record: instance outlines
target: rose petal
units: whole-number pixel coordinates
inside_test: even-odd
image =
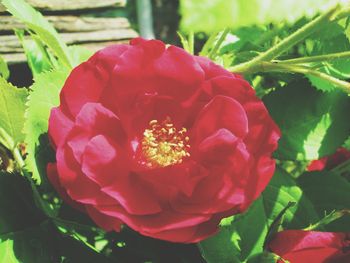
[[[277,233],[268,245],[272,251],[290,262],[298,262],[302,263],[315,262],[335,263],[336,262],[340,263],[345,262],[350,258],[350,252],[342,252],[345,245],[346,234],[344,233],[320,232],[314,231],[292,230],[288,230]]]
[[[97,183],[100,187],[104,187],[113,184],[120,177],[125,178],[128,174],[128,164],[125,156],[123,155],[122,150],[117,144],[107,137],[103,135],[97,135],[90,140],[86,146],[82,158],[81,169],[90,179]]]
[[[65,190],[60,183],[56,164],[52,163],[49,163],[47,166],[47,176],[49,180],[59,194],[63,200],[76,209],[82,211],[82,212],[85,211],[85,207],[82,204],[78,203],[68,196],[67,192]]]
[[[110,137],[115,139],[118,143],[122,144],[126,144],[126,136],[122,127],[119,119],[115,114],[98,103],[86,103],[82,108],[76,118],[75,125],[72,130],[67,139],[68,140],[68,144],[71,148],[76,159],[81,164],[81,158],[87,144],[93,136],[100,134],[106,135]]]
[[[114,204],[117,202],[103,193],[102,193],[98,185],[86,177],[79,169],[78,163],[76,163],[72,153],[68,147],[64,148],[58,148],[57,153],[56,151],[57,169],[60,183],[66,190],[68,195],[74,200],[81,203],[86,204],[102,204],[106,205],[110,204]]]
[[[199,64],[204,71],[205,73],[205,79],[209,79],[214,77],[223,76],[230,77],[230,78],[234,77],[234,74],[226,70],[222,67],[214,63],[209,59],[205,57],[195,56],[195,59]]]
[[[191,214],[191,215],[174,212],[169,210],[165,210],[160,213],[152,215],[147,216],[139,216],[126,214],[122,207],[101,206],[95,207],[102,213],[110,216],[118,218],[131,227],[137,231],[150,234],[153,233],[158,233],[163,231],[172,230],[195,226],[210,219],[210,215],[205,215]]]
[[[198,151],[199,157],[204,166],[223,165],[227,163],[228,159],[234,152],[237,145],[240,139],[233,135],[229,130],[225,129],[220,129],[210,136],[206,138],[200,143],[198,147]]]
[[[249,101],[253,100],[257,100],[254,89],[250,86],[248,82],[243,79],[224,76],[214,77],[216,78],[211,79],[211,92],[212,96],[221,95],[227,96],[232,98],[236,100],[243,105]]]
[[[106,231],[110,231],[113,230],[119,232],[121,228],[121,226],[123,222],[120,220],[114,217],[111,217],[101,213],[91,205],[87,205],[89,206],[86,206],[86,210],[89,215],[96,224],[100,227]]]
[[[86,103],[91,102],[97,102],[99,99],[103,90],[105,87],[109,78],[108,73],[102,68],[100,68],[88,61],[73,69],[66,82],[61,92],[60,97],[61,105],[61,109],[69,114],[74,117],[79,113],[81,109]]]
[[[152,120],[156,120],[160,122],[160,123],[170,117],[172,123],[177,127],[182,127],[187,114],[186,110],[180,104],[170,97],[153,95],[149,94],[145,94],[144,96],[138,96],[136,101],[133,103],[126,103],[120,110],[120,115],[124,126],[128,132],[129,136],[138,136],[143,135],[144,130],[149,127],[149,122]]]
[[[104,48],[96,52],[89,60],[89,62],[97,66],[97,67],[101,67],[105,69],[105,71],[111,73],[113,69],[118,62],[119,60],[119,56],[129,49],[130,47],[129,45],[123,44],[120,44],[116,45],[111,45]]]
[[[188,196],[192,195],[193,190],[199,182],[201,180],[208,175],[208,173],[203,166],[200,165],[193,161],[186,161],[181,164],[152,169],[148,169],[143,171],[138,172],[141,179],[147,182],[152,186],[152,190],[160,199],[165,201],[170,200],[179,193],[182,193]]]
[[[244,140],[250,153],[253,155],[258,156],[262,154],[271,154],[277,147],[277,143],[281,135],[280,130],[269,115],[267,109],[261,101],[256,101],[254,102],[250,102],[244,105],[244,108],[249,120],[249,133]]]
[[[149,215],[161,212],[162,209],[158,201],[147,186],[143,184],[135,176],[131,176],[131,175],[125,178],[118,178],[114,184],[110,186],[104,187],[100,190],[104,193],[110,196],[119,202],[126,211],[131,214],[136,215]]]
[[[63,113],[62,112],[59,107],[52,109],[50,114],[49,121],[49,126],[48,131],[50,138],[53,143],[55,147],[59,147],[64,141],[69,132],[73,127],[73,121]]]
[[[233,133],[236,137],[244,138],[248,131],[248,121],[247,116],[242,106],[238,102],[231,98],[219,95],[214,97],[203,109],[199,114],[192,130],[191,129],[192,136],[194,141],[198,143],[208,136],[209,136],[219,129],[224,128],[228,130]]]
[[[197,86],[200,82],[204,80],[204,73],[202,69],[194,58],[182,49],[174,46],[169,46],[162,55],[162,56],[157,59],[154,64],[155,74],[162,77],[181,83],[189,88],[188,92],[194,92],[189,89]],[[178,90],[176,92],[182,92],[184,91]],[[175,92],[168,90],[172,93]],[[168,92],[165,93],[168,94]]]

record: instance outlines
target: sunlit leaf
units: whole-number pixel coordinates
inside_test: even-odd
[[[20,89],[13,86],[4,79],[0,77],[0,129],[3,129],[4,132],[0,134],[0,141],[5,146],[11,150],[15,147],[17,143],[22,142],[24,139],[23,129],[25,106],[25,103],[28,93],[24,88]],[[1,134],[5,133],[9,139],[2,138]],[[6,140],[7,142],[3,141]]]
[[[328,214],[335,210],[350,209],[350,182],[343,177],[339,175],[335,174],[331,172],[315,172],[311,173],[307,173],[300,177],[298,180],[299,185],[303,188],[304,193],[312,202],[318,214],[322,217]],[[350,215],[346,215],[340,219],[328,225],[327,228],[328,231],[343,231],[350,232]]]
[[[27,59],[27,62],[32,72],[33,76],[35,76],[43,72],[48,71],[52,68],[52,64],[45,49],[42,45],[40,41],[33,39],[28,39],[24,38],[24,31],[17,30],[16,33],[17,36],[20,41]],[[33,34],[32,37],[36,37]]]
[[[51,50],[65,66],[71,67],[72,64],[68,49],[66,45],[60,38],[58,34],[52,25],[38,12],[27,3],[23,0],[2,0],[2,3],[12,15],[24,23],[28,28],[36,33],[40,38]]]
[[[272,0],[268,1],[254,0],[249,1],[245,0],[181,0],[181,15],[182,13],[181,28],[185,31],[192,30],[196,32],[204,32],[211,33],[229,27],[236,28],[244,26],[248,26],[254,24],[267,24],[273,22],[280,22],[285,21],[291,23],[304,16],[310,17],[321,11],[324,11],[338,3],[345,2],[341,0]]]
[[[10,72],[8,66],[6,62],[2,56],[0,56],[0,74],[4,79],[8,79],[10,75]]]
[[[284,217],[283,226],[293,228],[305,227],[318,220],[318,216],[311,202],[303,196],[303,192],[296,184],[292,177],[278,168],[273,178],[259,199],[251,206],[247,212],[242,215],[235,216],[231,223],[223,225],[219,233],[213,237],[201,242],[199,246],[205,259],[210,263],[219,262],[225,263],[234,262],[243,262],[253,256],[263,252],[263,246],[269,228],[271,224],[285,207],[291,202],[297,203],[285,212]]]
[[[26,112],[25,125],[24,123],[25,140],[27,147],[27,151],[28,155],[26,161],[28,168],[33,174],[33,178],[39,183],[41,182],[41,174],[45,173],[46,164],[50,159],[50,147],[48,139],[46,135],[48,128],[48,120],[51,108],[59,104],[59,93],[66,79],[68,72],[66,71],[54,71],[40,74],[35,78],[35,82],[31,88],[33,90],[30,94],[27,102],[28,108]]]
[[[342,145],[349,135],[350,131],[350,124],[347,113],[350,112],[350,97],[339,91],[335,91],[331,93],[325,93],[315,90],[306,80],[299,80],[291,83],[285,87],[279,89],[264,97],[264,101],[271,115],[281,129],[282,135],[276,155],[278,158],[286,160],[313,160],[333,153],[336,149]]]

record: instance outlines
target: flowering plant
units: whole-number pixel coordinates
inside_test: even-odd
[[[229,28],[214,34],[215,24],[205,27],[206,20],[198,26],[198,14],[189,16],[197,1],[182,1],[181,47],[139,37],[127,43],[110,45],[94,53],[75,47],[68,47],[45,18],[23,0],[2,0],[3,4],[12,15],[21,20],[34,42],[35,52],[22,42],[34,79],[34,85],[17,89],[8,80],[9,72],[5,62],[0,60],[0,229],[0,262],[239,262],[346,263],[350,260],[349,239],[350,214],[349,145],[350,124],[347,114],[350,110],[349,57],[349,3],[312,9],[309,17],[298,10],[288,23],[281,17],[264,14],[239,20],[235,25],[217,16],[218,29],[224,24]],[[228,10],[235,1],[210,1],[211,10]],[[194,45],[202,35],[189,32],[189,28],[205,31],[207,35],[205,45]],[[16,32],[20,39],[29,41],[23,33]],[[266,18],[259,22],[255,17]]]
[[[191,56],[181,49],[174,46],[166,48],[162,42],[154,40],[133,39],[129,45],[112,46],[98,52],[86,62],[75,68],[68,78],[61,92],[60,106],[50,111],[49,134],[56,150],[56,164],[49,165],[48,176],[62,195],[79,203],[80,208],[86,211],[97,224],[107,230],[119,230],[122,222],[144,235],[176,242],[197,242],[216,232],[218,224],[223,217],[242,212],[259,196],[273,175],[275,164],[270,155],[276,148],[280,133],[264,106],[247,82],[204,58]]]

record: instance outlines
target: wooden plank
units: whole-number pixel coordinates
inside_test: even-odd
[[[77,44],[81,43],[98,42],[102,42],[118,40],[129,39],[133,38],[138,36],[137,32],[131,29],[121,29],[117,30],[106,30],[100,31],[72,33],[62,33],[60,34],[63,40],[68,44]]]
[[[128,28],[123,29],[113,30],[104,30],[89,32],[62,33],[60,35],[63,41],[68,44],[77,44],[95,42],[103,42],[124,40],[133,38],[138,36],[137,32]],[[4,35],[0,37],[0,53],[18,53],[23,52],[22,48],[16,36],[12,35]]]
[[[118,44],[127,43],[130,41],[128,40],[119,40],[117,41],[100,42],[96,43],[87,43],[79,45],[80,46],[88,49],[95,53],[97,51],[105,47],[114,44]],[[9,53],[5,54],[1,54],[1,55],[7,63],[11,65],[15,64],[24,63],[26,60],[25,54],[23,53]]]
[[[139,36],[133,29],[126,28],[122,28],[117,30],[104,30],[89,32],[62,33],[60,35],[63,41],[67,43],[68,45],[85,43],[115,41],[129,39]],[[16,53],[23,52],[23,49],[16,36],[12,35],[10,36],[0,36],[0,53]]]
[[[116,30],[120,29],[129,28],[130,26],[128,19],[122,17],[114,18],[83,17],[75,16],[45,16],[46,19],[53,24],[57,31],[62,32],[83,32],[103,30]],[[0,31],[11,31],[14,29],[21,29],[25,28],[23,24],[15,18],[11,16],[0,16]]]
[[[27,2],[37,9],[43,11],[65,11],[86,10],[97,9],[111,7],[118,7],[125,6],[127,0],[27,0]],[[0,12],[5,12],[6,8],[2,5],[0,5]]]

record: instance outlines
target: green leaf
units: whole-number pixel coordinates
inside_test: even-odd
[[[257,24],[263,24],[276,23],[285,21],[291,23],[304,16],[311,17],[320,11],[324,11],[338,3],[342,0],[300,0],[296,1],[282,0],[272,0],[268,1],[254,0],[249,1],[243,0],[195,0],[189,1],[185,0],[181,0],[180,5],[180,11],[182,16],[181,25],[182,30],[186,31],[190,31],[211,33],[229,27],[235,28]]]
[[[303,194],[303,190],[296,183],[292,176],[283,170],[278,168],[266,189],[263,193],[264,205],[266,213],[269,221],[274,220],[284,208],[288,206],[290,202],[296,203],[284,213],[283,228],[302,228],[309,224],[318,220],[319,218],[311,202]]]
[[[308,82],[304,80],[297,80],[284,87],[264,97],[264,101],[271,115],[282,131],[282,136],[279,142],[279,147],[276,153],[277,158],[285,160],[313,160],[333,153],[338,147],[342,145],[347,138],[350,132],[350,123],[346,113],[350,111],[350,98],[338,90],[331,93],[323,93],[312,88]]]
[[[35,82],[31,88],[33,91],[30,93],[27,104],[28,108],[26,112],[25,125],[24,123],[25,140],[27,147],[27,151],[28,155],[26,161],[28,168],[33,174],[33,178],[39,183],[41,182],[41,174],[45,174],[46,164],[50,159],[50,147],[48,139],[46,135],[48,128],[48,121],[51,108],[59,104],[59,94],[67,77],[68,73],[67,71],[53,71],[40,74],[35,78]]]
[[[72,68],[72,63],[67,46],[60,38],[58,34],[52,25],[38,12],[27,3],[23,0],[2,0],[2,3],[12,15],[21,21],[31,30],[35,32],[41,40],[45,43],[64,65]]]
[[[248,263],[274,263],[279,262],[278,260],[282,259],[277,255],[272,253],[266,252],[264,252],[260,254],[253,257],[248,260]],[[285,263],[287,263],[286,260]],[[283,260],[282,262],[284,262]]]
[[[30,183],[26,178],[19,175],[0,172],[0,252],[0,263],[14,262],[23,262],[27,263],[42,262],[59,262],[56,258],[52,258],[50,253],[53,249],[49,249],[50,242],[50,233],[48,233],[44,223],[46,219],[44,215],[36,206],[32,194]]]
[[[28,258],[29,254],[35,256],[39,252],[38,256],[42,257],[42,253],[46,251],[44,244],[37,247],[35,236],[40,234],[37,230],[47,219],[42,211],[38,209],[34,200],[30,183],[26,178],[19,175],[2,172],[0,172],[0,245],[0,249],[6,250],[9,257],[14,258],[21,259],[20,262],[42,262],[36,256],[36,260],[30,261]],[[25,260],[19,255],[27,255]],[[10,250],[12,247],[12,253]]]
[[[346,149],[350,150],[350,138],[349,136],[345,142],[344,141],[343,147],[347,148]]]
[[[37,207],[34,200],[30,183],[26,178],[15,174],[0,172],[0,263],[15,263],[19,262],[24,263],[55,262],[74,263],[79,262],[94,263],[99,262],[104,263],[111,262],[104,256],[96,252],[79,241],[67,235],[63,235],[56,227],[49,218],[46,217]]]
[[[298,183],[303,189],[304,193],[312,202],[318,214],[322,217],[330,213],[335,210],[350,209],[350,182],[341,176],[330,172],[314,172],[312,173],[306,173],[298,179]],[[347,215],[325,227],[329,231],[339,231],[350,232],[350,215]]]
[[[73,45],[68,47],[71,59],[74,67],[86,61],[92,56],[93,52],[85,47]]]
[[[14,233],[25,229],[30,228],[43,222],[45,218],[43,214],[36,206],[32,196],[31,186],[25,178],[19,175],[0,172],[0,212],[1,210],[0,219],[0,239],[1,239]]]
[[[220,262],[224,263],[239,262],[243,262],[248,259],[263,252],[263,247],[268,230],[272,223],[284,208],[291,202],[297,203],[285,212],[283,226],[290,228],[299,228],[304,227],[318,220],[318,216],[310,201],[303,196],[303,192],[296,184],[293,178],[280,169],[277,169],[273,178],[259,199],[255,201],[246,213],[234,217],[231,223],[222,226],[220,231],[217,235],[199,243],[200,248],[204,257],[208,263]]]
[[[315,46],[312,52],[312,55],[318,55],[329,54],[347,51],[350,49],[350,44],[348,40],[343,32],[342,32],[330,39],[322,41],[322,38]],[[324,61],[321,65],[317,67],[319,71],[326,73],[339,79],[350,79],[350,60],[345,58],[328,61]],[[320,90],[325,91],[332,91],[337,89],[336,86],[329,82],[314,76],[307,76],[313,86]],[[340,27],[337,23],[333,28]]]
[[[44,46],[42,44],[37,38],[35,35],[31,35],[33,39],[28,39],[24,38],[24,31],[19,30],[15,30],[16,34],[21,43],[24,50],[24,52],[26,56],[28,64],[31,70],[34,77],[39,74],[45,71],[48,71],[53,68],[53,66],[47,53]]]
[[[5,241],[0,244],[0,250],[2,246],[6,249],[8,254],[14,262],[28,263],[47,262],[61,262],[61,257],[59,252],[57,248],[58,245],[56,241],[58,234],[56,230],[53,225],[49,222],[45,222],[41,224],[15,233],[14,233]],[[9,261],[3,261],[6,263]]]
[[[20,261],[18,261],[14,253],[14,241],[12,240],[7,240],[3,242],[0,242],[0,263],[20,263]]]
[[[24,140],[23,128],[25,107],[25,101],[29,92],[23,88],[20,89],[13,86],[4,79],[0,77],[0,138],[0,142],[6,147],[11,150],[20,142]]]
[[[8,66],[6,62],[2,56],[0,56],[0,74],[4,79],[8,79],[10,75],[10,72]]]
[[[179,37],[181,42],[182,48],[191,54],[193,54],[193,42],[190,44],[191,41],[187,40],[187,38],[182,34],[180,33],[182,32],[177,32],[177,33]],[[190,37],[189,38],[189,39],[193,39],[193,32]]]
[[[342,218],[345,216],[349,216],[350,214],[350,210],[348,209],[345,209],[341,210],[334,210],[328,214],[327,214],[317,222],[313,224],[306,228],[304,228],[304,230],[309,231],[323,229],[332,222]],[[342,230],[340,230],[340,232],[343,231],[344,230],[345,232],[345,228]],[[346,220],[349,221],[349,218]]]

